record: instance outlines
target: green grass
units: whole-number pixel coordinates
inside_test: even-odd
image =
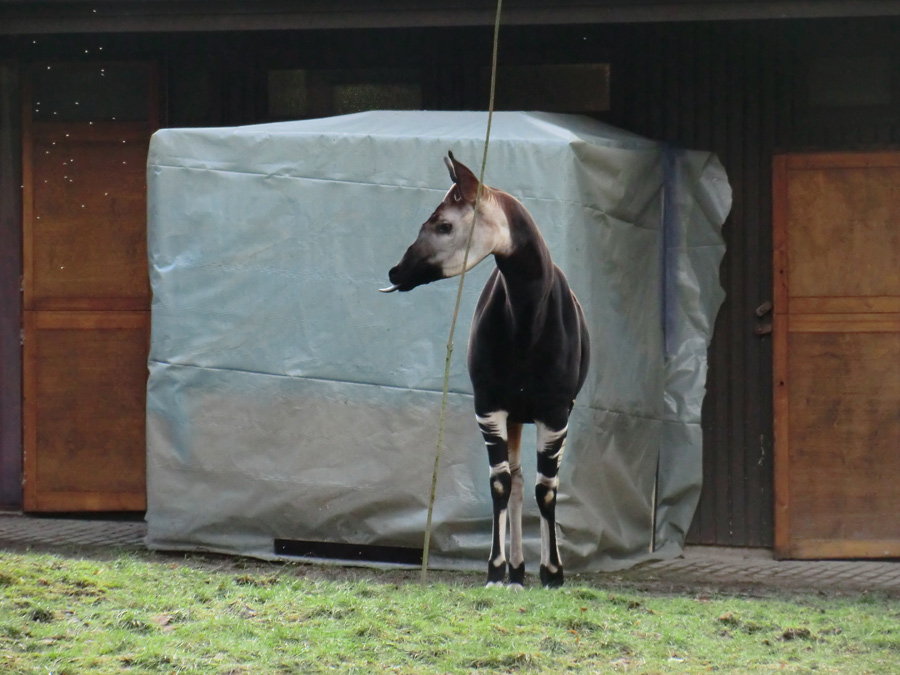
[[[0,673],[208,673],[218,675],[339,672],[344,673],[696,673],[900,673],[900,603],[878,595],[838,596],[777,594],[761,597],[675,595],[581,584],[550,592],[537,588],[518,593],[480,587],[480,576],[452,575],[452,582],[423,587],[398,575],[356,570],[348,574],[324,573],[312,566],[221,563],[217,570],[209,560],[134,554],[104,561],[50,555],[1,553],[0,558]]]

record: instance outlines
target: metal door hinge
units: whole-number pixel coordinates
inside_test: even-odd
[[[756,308],[755,312],[758,317],[762,317],[770,313],[773,309],[773,304],[771,300],[765,302]]]
[[[766,317],[773,311],[773,304],[771,300],[768,300],[756,308],[755,313],[759,320],[755,329],[755,334],[758,336],[763,336],[771,334],[773,330],[771,319],[763,321],[764,317]]]

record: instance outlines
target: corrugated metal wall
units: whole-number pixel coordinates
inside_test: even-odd
[[[612,110],[602,118],[618,126],[679,145],[715,151],[726,166],[734,191],[734,207],[724,230],[728,248],[721,275],[727,298],[718,318],[710,356],[708,391],[704,411],[704,486],[698,513],[688,539],[694,543],[743,546],[771,546],[773,542],[772,337],[757,335],[757,327],[770,321],[756,316],[755,309],[772,298],[771,161],[775,151],[807,149],[841,149],[900,143],[900,117],[897,113],[899,78],[894,77],[894,110],[811,110],[807,102],[806,72],[813,58],[838,54],[887,53],[897,66],[900,19],[837,20],[675,23],[604,26],[508,26],[501,31],[500,63],[517,64],[608,62],[612,67]],[[260,74],[268,67],[353,67],[415,65],[422,68],[425,107],[448,109],[483,109],[487,101],[484,76],[491,50],[490,28],[447,28],[393,31],[315,32],[302,36],[226,37],[224,47],[258,62],[233,71],[230,111],[242,104],[241,114],[225,115],[224,123],[258,121],[247,108],[248,91],[260,86]],[[240,38],[242,48],[234,51],[231,43]]]
[[[816,58],[876,56],[900,74],[900,18],[873,19],[635,24],[608,26],[507,26],[501,32],[500,61],[507,63],[611,63],[612,110],[602,117],[616,125],[682,146],[716,151],[727,168],[734,191],[734,208],[724,230],[728,248],[721,275],[728,297],[719,315],[712,347],[704,419],[704,486],[699,510],[688,539],[695,543],[768,547],[773,544],[772,365],[771,336],[758,336],[756,308],[771,298],[771,160],[776,151],[900,146],[900,75],[891,74],[889,102],[865,107],[846,106],[815,110],[808,95],[808,72]],[[146,36],[107,36],[107,53],[118,58],[156,58],[167,65],[169,123],[200,125],[264,121],[265,74],[268,68],[359,68],[379,66],[421,67],[426,108],[484,108],[483,74],[489,63],[492,30],[486,27],[342,31]],[[84,51],[81,36],[12,42],[6,46],[25,60],[73,58]]]
[[[775,142],[775,120],[778,95],[772,60],[778,46],[777,32],[738,23],[639,26],[633,28],[634,58],[624,62],[621,123],[639,133],[687,147],[715,150],[725,166],[734,191],[733,209],[724,229],[728,249],[720,274],[727,296],[718,318],[710,356],[707,397],[704,408],[704,484],[700,507],[689,538],[694,542],[756,546],[772,544],[772,481],[771,338],[758,336],[755,309],[771,298],[770,160]]]
[[[808,71],[817,58],[875,56],[886,58],[896,72],[900,25],[895,19],[873,21],[703,23],[631,26],[625,28],[627,51],[618,53],[620,69],[614,76],[621,105],[614,109],[615,123],[651,137],[694,148],[712,149],[722,158],[734,190],[734,206],[724,229],[728,249],[721,271],[727,298],[718,318],[711,350],[707,397],[704,408],[704,486],[699,509],[688,540],[694,543],[746,546],[772,546],[773,540],[772,336],[758,336],[757,327],[769,323],[769,317],[757,317],[756,309],[772,299],[771,164],[775,151],[855,149],[900,144],[898,77],[892,76],[890,104],[857,108],[850,106],[815,109],[809,104]]]

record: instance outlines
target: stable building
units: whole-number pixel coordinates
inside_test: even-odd
[[[597,0],[507,7],[501,27],[497,109],[579,113],[672,145],[715,151],[727,170],[735,201],[723,231],[728,246],[721,272],[726,299],[714,328],[704,411],[704,491],[687,541],[714,545],[771,547],[785,557],[900,556],[897,473],[900,455],[900,192],[900,1],[727,1],[635,3]],[[142,511],[146,507],[144,423],[151,296],[147,276],[145,168],[149,137],[160,127],[226,126],[311,118],[375,109],[478,110],[487,106],[494,4],[479,0],[443,9],[426,2],[284,2],[193,3],[60,0],[44,3],[0,1],[0,506],[32,512]]]

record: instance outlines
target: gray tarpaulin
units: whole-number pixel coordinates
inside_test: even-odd
[[[152,139],[148,163],[150,271],[153,293],[147,413],[148,461],[148,545],[152,548],[220,551],[272,558],[274,538],[421,548],[438,427],[445,348],[458,280],[438,282],[407,293],[380,294],[388,273],[451,185],[442,158],[448,152],[479,171],[487,114],[459,112],[372,112],[341,117],[235,128],[161,130]],[[517,196],[531,212],[586,312],[592,338],[592,368],[572,414],[558,502],[561,553],[568,570],[620,568],[648,557],[655,504],[657,557],[679,553],[701,488],[701,405],[705,390],[707,348],[723,294],[717,275],[725,247],[719,231],[730,207],[731,192],[721,163],[711,153],[676,150],[585,118],[534,113],[495,114],[485,182]],[[486,453],[474,419],[465,355],[469,318],[493,262],[488,258],[467,277],[453,357],[445,441],[437,492],[431,562],[437,567],[481,569],[488,555],[491,516]],[[539,556],[539,521],[532,490],[527,489],[524,527],[527,564],[535,570]],[[527,484],[534,480],[534,439],[527,426],[523,446]]]

